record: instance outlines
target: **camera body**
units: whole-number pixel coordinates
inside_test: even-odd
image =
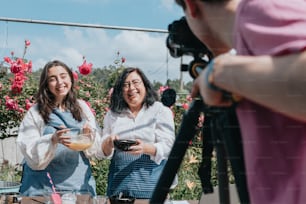
[[[173,21],[168,27],[169,34],[166,40],[166,44],[171,56],[175,58],[182,57],[180,56],[187,55],[191,56],[194,58],[189,65],[183,64],[181,67],[181,71],[189,71],[189,73],[192,78],[196,78],[199,74],[206,66],[213,57],[213,55],[209,49],[193,34],[186,21],[185,17],[182,17],[181,19]]]

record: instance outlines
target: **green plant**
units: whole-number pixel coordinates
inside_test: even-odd
[[[107,180],[107,176],[108,176],[110,160],[106,159],[102,159],[104,160],[92,160],[91,163],[93,175],[95,177],[96,181],[96,186],[97,194],[100,195],[106,195]]]
[[[5,181],[7,181],[20,182],[21,178],[22,171],[21,166],[22,165],[17,164],[14,166],[11,165],[7,162],[9,161],[5,161],[1,164],[0,165],[0,172],[1,172],[0,176],[0,180]]]

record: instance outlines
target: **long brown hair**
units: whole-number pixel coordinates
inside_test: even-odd
[[[72,84],[70,90],[65,98],[64,97],[63,103],[64,107],[71,112],[75,120],[81,121],[82,120],[81,115],[82,111],[80,106],[78,102],[77,101],[77,95],[74,88],[75,84],[72,71],[66,64],[58,60],[54,60],[47,63],[44,67],[41,74],[40,79],[38,92],[36,96],[36,100],[38,105],[39,112],[41,115],[45,123],[49,123],[49,116],[53,109],[56,108],[55,100],[55,96],[51,93],[48,87],[48,73],[49,69],[56,66],[60,66],[64,68],[68,73]]]

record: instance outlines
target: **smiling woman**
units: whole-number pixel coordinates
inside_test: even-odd
[[[104,118],[102,142],[102,150],[105,158],[111,158],[109,169],[107,191],[107,195],[110,197],[122,196],[142,199],[149,199],[153,191],[167,159],[175,138],[174,122],[171,110],[158,101],[157,93],[148,79],[139,68],[130,67],[125,69],[117,79],[111,97],[110,110]],[[133,142],[128,148],[124,148],[118,141]]]
[[[90,158],[97,156],[96,152],[100,149],[99,145],[100,137],[100,128],[93,113],[88,105],[84,101],[77,98],[77,93],[75,89],[75,82],[72,71],[66,64],[58,60],[54,60],[47,63],[44,67],[41,74],[38,91],[36,98],[36,103],[28,111],[22,121],[18,132],[17,143],[25,159],[23,166],[20,193],[25,196],[30,196],[43,195],[46,187],[50,186],[46,177],[46,171],[51,173],[54,183],[59,189],[77,191],[87,191],[92,195],[96,195],[96,187],[95,180],[91,173]],[[65,135],[73,128],[81,128],[92,134],[86,135],[93,138],[93,145],[81,151],[75,151],[70,148],[73,144],[72,135]]]

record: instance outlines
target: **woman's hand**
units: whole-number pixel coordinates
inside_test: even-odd
[[[109,156],[111,154],[114,147],[114,140],[119,139],[119,136],[117,135],[110,135],[110,136],[106,138],[103,142],[101,146],[103,152],[105,156]]]
[[[69,129],[68,128],[64,128],[59,130],[58,130],[53,134],[51,139],[53,143],[53,144],[60,143],[66,146],[70,144],[70,136],[64,135],[65,133],[69,132]]]
[[[136,140],[136,144],[129,147],[129,151],[127,151],[131,154],[135,155],[144,154],[144,144],[141,140],[137,139]]]
[[[154,145],[152,144],[144,143],[142,140],[136,139],[137,144],[135,145],[130,146],[128,153],[135,155],[143,154],[147,154],[150,155],[155,156],[156,152],[156,149]]]
[[[96,135],[96,130],[93,128],[87,123],[85,123],[85,125],[83,127],[82,131],[85,135],[86,136],[90,138],[92,142],[93,140],[94,142]]]

